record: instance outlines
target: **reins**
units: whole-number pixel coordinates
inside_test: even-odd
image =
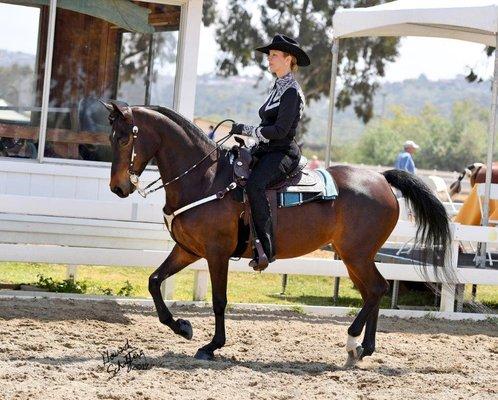
[[[133,162],[135,157],[134,146],[134,142],[133,144],[130,166],[129,172],[130,176],[130,181],[136,188],[138,193],[144,198],[148,195],[160,189],[165,187],[181,178],[186,175],[198,166],[204,161],[212,154],[220,148],[222,144],[226,142],[233,134],[229,134],[215,142],[216,144],[215,148],[200,160],[185,171],[179,175],[163,184],[152,189],[149,189],[162,179],[160,177],[143,188],[139,188],[139,177],[133,170]],[[231,119],[225,119],[217,124],[213,131],[214,134],[221,124],[226,122],[230,122],[235,123],[235,121]],[[138,134],[138,128],[135,124],[133,127],[133,142],[137,138]]]

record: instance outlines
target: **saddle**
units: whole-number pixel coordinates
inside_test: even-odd
[[[306,157],[302,156],[296,168],[292,171],[281,181],[274,184],[266,190],[266,195],[269,202],[272,217],[273,231],[276,235],[277,213],[278,208],[298,206],[313,201],[323,201],[336,199],[338,195],[337,187],[331,175],[324,169],[318,169],[314,170],[306,169],[307,161]],[[257,253],[259,260],[264,260],[257,270],[265,269],[268,262],[260,244],[255,238],[255,234],[252,222],[250,206],[244,190],[251,173],[251,169],[255,161],[249,149],[244,146],[244,142],[238,137],[240,146],[234,145],[229,153],[230,162],[233,166],[233,180],[237,185],[237,200],[245,204],[244,213],[244,224],[249,227],[249,235],[245,247],[239,249],[239,254],[241,254],[249,242],[253,243],[253,250]]]
[[[302,155],[299,164],[282,180],[275,183],[266,189],[267,197],[271,194],[275,194],[277,199],[277,205],[279,208],[296,206],[310,201],[319,200],[334,200],[338,195],[337,187],[331,175],[324,169],[319,169],[311,170],[306,168],[307,162],[307,158]],[[238,187],[244,188],[250,176],[254,159],[249,149],[239,146],[234,146],[231,150],[231,162],[233,165],[233,181],[237,183]]]

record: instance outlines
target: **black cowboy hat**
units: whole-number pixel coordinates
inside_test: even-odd
[[[282,34],[276,34],[271,43],[263,47],[256,48],[255,50],[268,54],[270,50],[279,50],[290,54],[296,57],[298,67],[299,66],[306,66],[310,65],[310,60],[306,52],[299,47],[299,43],[295,40],[289,37]]]

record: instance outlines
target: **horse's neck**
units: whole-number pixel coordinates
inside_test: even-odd
[[[163,120],[166,125],[161,131],[161,145],[155,156],[163,184],[179,176],[205,157],[208,158],[178,180],[173,182],[166,187],[166,211],[169,213],[204,196],[212,185],[215,177],[216,151],[212,154],[208,155],[215,147],[207,141],[202,139],[195,132],[188,132],[164,116]]]

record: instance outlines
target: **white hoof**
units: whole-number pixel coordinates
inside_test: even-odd
[[[361,358],[362,352],[363,354],[363,349],[359,341],[360,336],[355,337],[348,335],[346,346],[346,350],[348,354],[348,358],[344,366],[346,368],[350,368],[354,366]]]
[[[348,357],[346,362],[344,366],[344,368],[350,368],[354,367],[361,358],[363,351],[362,345],[358,345],[355,349],[349,350],[348,351]]]

